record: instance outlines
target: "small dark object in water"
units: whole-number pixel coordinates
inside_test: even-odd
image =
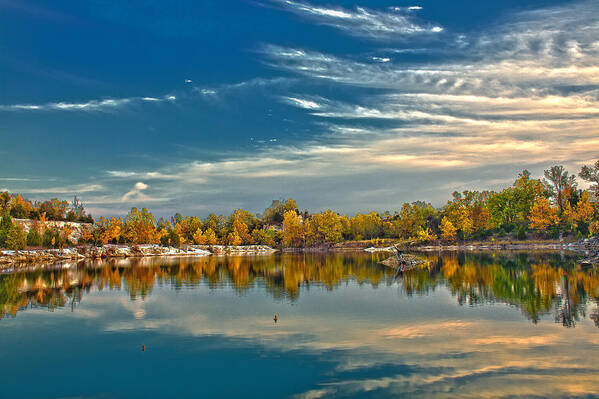
[[[145,344],[142,344],[142,352],[145,352],[146,349]]]
[[[276,324],[278,320],[278,315],[276,314],[275,314],[273,319]]]

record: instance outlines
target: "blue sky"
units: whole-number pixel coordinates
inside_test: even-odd
[[[440,206],[453,190],[497,188],[509,184],[521,169],[528,168],[537,175],[553,163],[563,163],[574,172],[599,154],[599,4],[595,1],[468,1],[303,1],[287,0],[229,1],[63,1],[59,3],[0,0],[0,158],[0,188],[22,193],[33,199],[81,197],[93,214],[120,215],[133,206],[147,206],[160,216],[179,212],[204,216],[212,211],[228,213],[239,206],[258,213],[275,198],[294,196],[302,207],[315,211],[331,208],[350,213],[360,210],[397,210],[402,202],[424,199]]]

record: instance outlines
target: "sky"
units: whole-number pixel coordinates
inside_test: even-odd
[[[150,208],[158,217],[180,213],[204,217],[212,212],[228,214],[239,207],[260,213],[273,199],[293,197],[302,209],[313,211],[332,209],[342,212],[398,210],[403,202],[425,200],[440,207],[456,189],[499,189],[512,183],[516,174],[527,167],[536,177],[553,164],[564,164],[573,174],[599,157],[599,1],[389,1],[385,0],[333,1],[267,0],[191,1],[60,1],[0,0],[0,189],[18,192],[31,199],[80,197],[93,215],[124,215],[133,206]]]

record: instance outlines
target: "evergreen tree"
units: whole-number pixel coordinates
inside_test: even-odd
[[[9,235],[14,226],[12,219],[8,210],[8,209],[3,212],[2,220],[0,222],[0,247],[6,247],[6,242]]]

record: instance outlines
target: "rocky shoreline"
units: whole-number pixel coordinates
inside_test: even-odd
[[[406,250],[420,252],[455,251],[475,251],[498,250],[566,250],[587,253],[599,252],[599,238],[589,238],[574,242],[561,242],[557,241],[539,242],[516,242],[512,241],[508,242],[496,242],[458,243],[449,245],[445,244],[412,245],[402,246]],[[378,252],[394,252],[393,245],[386,247],[375,247],[363,248],[364,251],[373,253]]]
[[[270,254],[277,250],[263,245],[233,246],[220,246],[188,245],[178,248],[155,245],[135,245],[131,246],[105,245],[100,247],[90,246],[81,246],[72,248],[56,249],[14,250],[0,250],[0,269],[18,264],[43,263],[66,261],[74,261],[90,259],[124,258],[170,256],[195,256],[230,255]]]

